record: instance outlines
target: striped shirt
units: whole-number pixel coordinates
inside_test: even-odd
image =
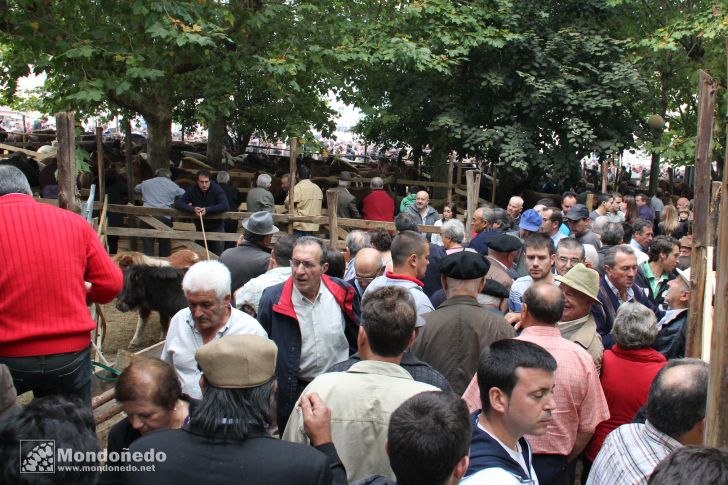
[[[608,485],[619,484],[644,485],[658,463],[668,455],[683,446],[677,440],[661,432],[648,422],[644,424],[634,423],[623,425],[611,432],[607,437],[602,448],[596,458],[591,469],[586,485]]]

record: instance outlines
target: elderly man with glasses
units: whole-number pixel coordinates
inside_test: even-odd
[[[556,258],[554,266],[556,274],[563,276],[572,268],[578,264],[585,262],[585,253],[584,246],[574,238],[571,237],[560,240],[556,249]]]
[[[302,390],[316,377],[334,364],[346,359],[357,350],[359,307],[354,288],[343,280],[325,275],[328,265],[324,262],[325,246],[320,239],[308,236],[298,238],[294,246],[291,259],[292,276],[284,282],[264,290],[259,306],[258,320],[279,349],[276,371],[279,389],[277,399],[278,429],[282,431]]]

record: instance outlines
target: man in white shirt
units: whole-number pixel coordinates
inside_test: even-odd
[[[291,260],[292,275],[284,282],[264,289],[259,305],[257,319],[280,349],[276,369],[279,390],[277,394],[278,428],[282,432],[295,403],[303,389],[315,378],[337,363],[348,359],[357,349],[357,342],[359,310],[354,288],[343,280],[325,275],[328,265],[323,259],[325,247],[320,239],[309,236],[297,238],[293,248]]]
[[[527,483],[538,485],[538,479],[532,465],[531,448],[523,435],[543,435],[547,430],[547,426],[556,407],[553,391],[556,360],[544,349],[534,343],[512,339],[505,339],[493,343],[481,353],[477,377],[483,409],[471,415],[473,430],[470,452],[470,463],[462,484],[473,485],[489,484],[512,485]]]
[[[283,282],[291,276],[290,260],[292,255],[292,251],[296,238],[294,235],[284,235],[276,242],[270,256],[269,268],[267,272],[250,280],[235,292],[235,306],[239,309],[256,318],[258,312],[259,304],[263,291],[267,288]]]
[[[195,351],[203,345],[217,339],[231,335],[249,334],[267,337],[267,333],[255,319],[231,306],[231,296],[230,292],[231,276],[226,266],[216,261],[201,261],[190,267],[183,279],[182,286],[189,307],[181,310],[172,318],[161,358],[174,366],[181,383],[183,392],[196,399],[201,399],[202,395],[199,385],[200,375],[195,358]]]

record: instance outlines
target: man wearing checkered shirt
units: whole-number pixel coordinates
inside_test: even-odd
[[[601,485],[624,484],[645,485],[657,464],[669,454],[685,445],[702,445],[703,441],[709,372],[709,365],[699,359],[676,359],[668,362],[655,377],[650,389],[647,406],[647,419],[645,423],[632,423],[623,425],[611,432],[607,437],[589,472],[587,485]]]

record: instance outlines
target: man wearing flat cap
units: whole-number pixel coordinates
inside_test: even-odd
[[[126,483],[183,485],[216,482],[229,483],[242,481],[246,483],[289,483],[319,485],[334,483],[345,483],[345,474],[329,436],[311,435],[311,442],[317,449],[272,438],[267,431],[272,423],[272,412],[270,404],[275,390],[276,344],[267,338],[253,335],[236,335],[222,338],[201,346],[194,354],[202,374],[203,398],[198,407],[191,412],[189,423],[180,429],[162,431],[144,436],[131,444],[130,451],[144,453],[153,450],[155,457],[164,452],[165,460],[155,460],[153,471],[126,471]],[[328,412],[321,401],[315,396],[304,404],[304,414],[308,420],[314,415]]]
[[[336,189],[339,194],[337,209],[337,216],[344,218],[354,218],[359,219],[361,216],[357,206],[357,202],[355,196],[350,193],[348,189],[353,179],[352,174],[347,171],[343,171],[339,174],[338,181],[338,186]]]
[[[597,331],[596,323],[591,311],[594,304],[601,306],[598,295],[600,281],[598,272],[580,263],[572,267],[564,276],[556,275],[555,280],[559,282],[564,298],[564,307],[561,319],[558,323],[558,327],[563,337],[579,345],[589,353],[593,360],[598,372],[601,368],[602,356],[604,350],[600,335]]]
[[[476,298],[485,286],[485,277],[489,270],[491,264],[478,253],[473,251],[463,251],[446,256],[441,260],[440,265],[442,287],[446,291],[447,298],[436,310],[423,316],[426,324],[420,331],[412,349],[413,353],[420,359],[430,364],[447,378],[456,393],[460,395],[464,392],[470,380],[477,370],[479,357],[482,350],[496,340],[515,337],[515,332],[502,316],[483,308]]]
[[[224,251],[219,260],[226,265],[232,274],[232,286],[231,291],[233,293],[244,285],[251,279],[261,275],[269,269],[272,237],[279,230],[273,223],[272,214],[266,211],[260,211],[254,213],[248,218],[243,221],[243,234],[237,246]]]
[[[512,235],[506,234],[499,234],[491,239],[488,245],[489,250],[486,258],[490,266],[486,276],[486,280],[492,280],[501,284],[505,290],[505,294],[500,296],[485,294],[480,296],[479,300],[481,304],[500,310],[504,315],[508,310],[508,300],[510,289],[517,274],[513,269],[513,265],[518,258],[523,244],[520,239]]]

